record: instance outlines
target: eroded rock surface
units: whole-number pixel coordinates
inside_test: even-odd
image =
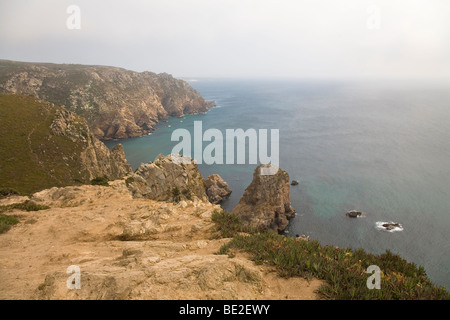
[[[0,236],[0,299],[250,299],[317,299],[316,289],[323,283],[313,279],[309,281],[299,278],[284,279],[279,277],[268,267],[257,265],[243,255],[229,256],[216,254],[221,246],[231,239],[217,239],[211,216],[214,210],[220,210],[219,206],[204,201],[184,201],[173,203],[134,198],[123,180],[110,182],[110,187],[88,186],[53,188],[36,193],[31,199],[37,203],[49,205],[51,209],[34,212],[24,212],[16,210],[7,214],[16,214],[21,222]],[[67,268],[74,265],[80,268],[81,289],[68,289],[67,280],[71,274],[66,273]]]

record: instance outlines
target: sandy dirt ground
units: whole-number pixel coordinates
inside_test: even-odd
[[[214,224],[211,220],[211,215],[219,206],[202,202],[183,201],[177,204],[132,198],[123,181],[113,181],[110,187],[86,186],[48,189],[35,194],[32,199],[38,203],[49,205],[50,209],[34,212],[10,211],[5,214],[17,216],[21,222],[0,236],[0,299],[216,299],[253,299],[287,299],[304,300],[319,299],[317,289],[324,283],[316,279],[281,278],[269,267],[254,264],[245,254],[237,254],[232,257],[217,254],[220,247],[231,239],[219,239],[214,236]],[[24,201],[23,196],[0,200],[0,205]],[[80,273],[67,273],[68,266],[78,266]],[[68,284],[73,287],[77,284],[75,280],[79,274],[81,289],[69,289]]]

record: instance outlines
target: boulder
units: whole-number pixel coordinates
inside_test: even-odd
[[[252,183],[246,189],[238,204],[233,211],[239,216],[245,226],[253,228],[263,228],[272,229],[281,232],[288,226],[288,219],[294,217],[295,211],[291,205],[290,198],[290,193],[289,176],[287,172],[283,170],[270,165],[259,165],[254,171]],[[276,168],[275,174],[269,175],[261,174],[262,169],[270,169]]]
[[[291,185],[294,186],[299,184],[300,183],[296,180],[292,180]]]
[[[211,203],[217,204],[221,202],[228,197],[232,192],[227,183],[217,174],[214,174],[207,177],[204,182],[205,187],[208,198]]]

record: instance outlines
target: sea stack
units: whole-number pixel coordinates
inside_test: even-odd
[[[238,204],[233,211],[239,216],[245,226],[253,228],[263,228],[275,230],[279,232],[285,230],[288,225],[288,220],[295,216],[295,211],[291,205],[290,198],[290,191],[289,176],[287,172],[279,168],[274,175],[265,175],[261,174],[262,168],[270,168],[272,165],[259,165],[254,171],[252,183],[246,189]]]

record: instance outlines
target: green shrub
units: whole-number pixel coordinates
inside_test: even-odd
[[[219,211],[215,210],[212,215],[212,221],[216,223],[216,230],[220,233],[222,237],[227,238],[232,237],[238,233],[242,232],[251,234],[265,231],[265,229],[259,228],[253,228],[245,226],[243,224],[239,218],[236,213],[230,213],[224,210]]]
[[[49,209],[49,207],[44,205],[40,205],[28,200],[21,203],[12,204],[8,205],[0,206],[0,234],[8,231],[12,225],[16,224],[20,221],[16,218],[18,217],[3,214],[3,212],[15,209],[19,210],[28,211],[37,211],[42,210]]]
[[[242,223],[236,214],[230,213],[224,210],[220,211],[215,210],[212,215],[212,221],[216,223],[216,230],[220,233],[222,237],[227,238],[232,237],[236,234],[244,231],[243,225]]]
[[[135,178],[134,180],[134,177],[128,177],[125,181],[127,187],[134,182]]]
[[[181,200],[180,194],[181,196],[180,190],[176,187],[175,186],[172,190],[172,195],[173,201],[178,202]]]
[[[29,200],[26,201],[22,203],[16,205],[18,206],[13,207],[16,209],[28,211],[36,211],[45,210],[50,208],[49,206],[37,204],[31,201],[27,201]]]
[[[10,210],[16,209],[26,211],[37,211],[42,210],[49,209],[49,207],[44,205],[37,204],[31,201],[27,200],[27,201],[20,203],[12,204],[10,205],[0,206],[0,213]]]
[[[188,188],[186,188],[182,190],[182,194],[186,199],[191,200],[192,200],[192,193],[190,189]]]
[[[11,227],[11,226],[16,224],[20,221],[14,216],[10,216],[0,213],[0,234],[7,232]]]
[[[19,195],[19,192],[12,188],[1,188],[0,191],[0,198],[1,198],[13,195]]]
[[[97,177],[91,180],[91,185],[92,185],[109,186],[108,182],[108,178],[104,176],[102,177]]]

